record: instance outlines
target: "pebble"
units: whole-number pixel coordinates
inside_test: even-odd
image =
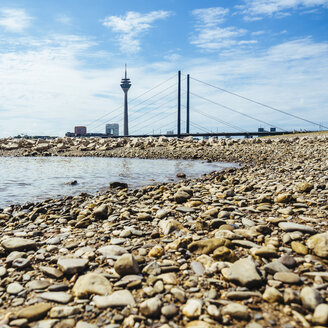
[[[51,309],[52,305],[48,303],[39,303],[24,308],[18,311],[17,313],[17,317],[20,318],[24,318],[29,320],[30,321],[34,321],[43,318],[48,312]]]
[[[135,306],[135,301],[133,296],[130,291],[126,290],[120,290],[115,292],[114,291],[111,295],[105,296],[94,296],[93,300],[98,308],[102,309],[110,307],[125,306],[132,305],[130,306]]]
[[[89,259],[69,258],[59,258],[57,264],[60,270],[65,274],[73,274],[78,273],[84,271],[89,261],[87,260]]]
[[[196,299],[189,299],[185,305],[183,306],[182,311],[183,315],[184,315],[189,318],[198,318],[201,314],[202,308],[202,304],[203,304],[202,300]]]
[[[1,244],[4,249],[11,252],[14,251],[30,250],[36,248],[36,243],[34,240],[21,238],[13,237],[15,238],[10,238],[3,240]]]
[[[274,279],[280,281],[284,283],[291,284],[297,284],[301,282],[300,278],[297,274],[290,272],[278,272],[274,274]]]
[[[58,303],[62,303],[65,304],[71,301],[73,297],[73,296],[67,293],[63,292],[44,292],[39,295],[41,298],[46,300]]]
[[[315,309],[319,304],[323,302],[322,298],[320,294],[316,289],[307,286],[301,289],[300,296],[301,300],[304,307],[311,310],[315,310]]]
[[[228,315],[235,319],[240,320],[247,320],[249,316],[248,309],[246,306],[238,303],[230,303],[230,304],[223,306],[222,310],[221,311],[222,316],[227,315]]]

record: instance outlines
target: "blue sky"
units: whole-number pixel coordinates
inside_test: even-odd
[[[0,0],[0,137],[13,136],[21,133],[35,135],[63,135],[68,131],[72,131],[75,125],[87,125],[90,132],[104,132],[105,123],[122,123],[122,111],[123,93],[118,84],[123,76],[124,63],[128,63],[128,74],[132,82],[130,92],[130,132],[136,134],[176,130],[176,75],[178,70],[191,75],[191,131],[216,131],[255,130],[260,126],[266,128],[273,126],[284,129],[316,129],[318,126],[293,118],[234,96],[194,80],[200,80],[317,123],[328,125],[327,109],[328,93],[328,0],[242,0],[236,1],[152,0],[125,1],[99,0]],[[183,81],[183,119],[185,102],[185,79]]]

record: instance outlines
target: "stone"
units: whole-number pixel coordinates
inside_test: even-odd
[[[221,318],[221,314],[219,309],[215,305],[211,304],[209,306],[208,304],[207,310],[208,314],[215,319],[218,320]]]
[[[163,232],[164,235],[168,235],[172,232],[175,231],[179,231],[184,229],[183,225],[178,221],[174,219],[168,219],[164,220],[161,220],[159,224],[159,226]]]
[[[12,251],[18,251],[35,249],[37,245],[36,242],[30,239],[27,239],[15,237],[14,238],[10,238],[3,240],[1,244],[4,249],[11,252]]]
[[[327,326],[328,324],[328,304],[322,304],[324,303],[317,305],[314,311],[313,318],[312,316],[312,321],[313,323],[318,325]]]
[[[250,251],[251,255],[255,257],[259,257],[269,259],[267,258],[271,258],[278,257],[277,251],[275,248],[271,247],[263,246],[264,247],[256,248],[252,248]]]
[[[161,312],[162,303],[158,298],[154,297],[146,300],[140,304],[140,311],[144,316],[148,317],[155,318],[159,316]]]
[[[313,189],[314,185],[310,183],[306,182],[301,182],[296,185],[296,190],[300,192],[305,192],[305,193],[309,192]]]
[[[98,328],[98,325],[89,323],[84,321],[80,321],[76,324],[75,328]]]
[[[174,194],[174,200],[179,204],[181,204],[185,202],[192,197],[192,192],[188,192],[184,190],[179,190],[178,192]]]
[[[126,249],[120,246],[114,245],[106,245],[108,246],[103,246],[96,251],[105,257],[109,258],[116,259],[120,256],[124,254],[128,253]]]
[[[291,284],[298,284],[301,282],[300,278],[297,274],[290,272],[278,272],[274,274],[274,279],[280,281],[284,283]]]
[[[221,311],[222,316],[227,315],[228,315],[234,319],[241,320],[247,320],[249,316],[248,309],[246,306],[238,303],[230,303],[230,304],[223,306],[223,307]]]
[[[291,244],[291,246],[292,250],[298,254],[304,255],[308,254],[308,249],[305,245],[301,243],[296,241],[292,241]]]
[[[271,274],[274,274],[278,272],[290,272],[288,268],[278,260],[275,260],[265,265],[264,268],[265,271]]]
[[[99,295],[103,295],[110,294],[112,290],[109,282],[107,278],[100,274],[90,272],[85,275],[79,277],[76,282],[72,290],[73,295],[79,298],[86,298],[90,295],[94,294]]]
[[[20,284],[17,282],[13,282],[8,285],[6,290],[8,294],[16,295],[23,291],[24,289],[24,287]]]
[[[214,252],[213,253],[213,258],[217,261],[221,261],[234,262],[237,260],[237,256],[235,255],[234,251],[230,249],[225,246],[221,246],[217,248],[216,248]]]
[[[201,315],[202,305],[203,304],[202,300],[198,299],[189,299],[185,305],[183,306],[182,311],[183,315],[184,315],[189,318],[197,318]]]
[[[178,279],[177,275],[173,272],[168,272],[170,273],[164,273],[159,275],[158,278],[159,279],[163,280],[163,281],[165,284],[174,285],[178,284]]]
[[[155,258],[161,257],[164,253],[164,248],[159,245],[154,246],[149,252],[148,255],[150,257],[157,257]]]
[[[71,301],[73,297],[72,295],[64,292],[45,292],[38,295],[42,298],[46,300],[58,303],[62,303],[65,304]]]
[[[252,287],[261,285],[262,279],[257,270],[256,264],[249,258],[244,258],[246,259],[241,259],[232,264],[230,268],[222,269],[222,273],[226,279],[230,281],[234,281],[243,286]]]
[[[51,308],[53,306],[49,303],[39,303],[26,307],[22,309],[17,312],[17,317],[20,318],[25,318],[29,320],[29,321],[33,321],[41,319],[46,316],[48,312]]]
[[[267,286],[263,295],[263,299],[268,302],[271,303],[276,303],[274,302],[281,303],[282,303],[283,300],[283,296],[277,289],[273,287],[269,287]]]
[[[93,214],[96,220],[105,220],[107,219],[110,212],[109,207],[107,204],[103,204],[94,209]]]
[[[78,273],[84,271],[89,262],[88,259],[74,258],[59,258],[57,262],[57,264],[60,270],[65,274],[73,274]]]
[[[49,287],[51,283],[50,282],[49,280],[32,280],[26,284],[27,289],[32,290],[41,290]]]
[[[320,257],[324,258],[328,258],[328,232],[324,233],[317,234],[311,237],[307,240],[307,246],[311,249],[312,249],[314,254]]]
[[[137,274],[139,273],[139,269],[138,264],[136,260],[132,254],[125,254],[121,256],[120,256],[115,263],[114,268],[117,273],[121,276],[123,276],[133,274]]]
[[[168,319],[170,319],[176,316],[179,312],[179,308],[174,304],[168,304],[170,305],[166,305],[161,308],[161,313]]]
[[[191,266],[191,268],[195,273],[197,275],[202,275],[205,271],[205,269],[201,263],[197,261],[193,261],[190,266]]]
[[[314,229],[311,227],[306,225],[290,222],[280,222],[278,225],[282,230],[287,232],[298,231],[305,233],[309,233],[311,234],[315,233],[315,229]]]
[[[40,271],[41,271],[51,278],[59,279],[60,278],[64,275],[63,272],[57,269],[52,267],[40,266]]]
[[[218,327],[217,325],[213,325],[205,321],[198,320],[194,320],[194,321],[189,322],[183,327],[188,328],[214,328]]]
[[[108,296],[94,296],[93,300],[98,308],[102,309],[110,307],[118,307],[131,305],[129,306],[135,306],[136,304],[133,296],[130,291],[126,290],[120,290],[115,292]]]
[[[304,307],[310,310],[315,310],[315,309],[319,304],[323,302],[322,298],[320,294],[316,289],[306,286],[301,291],[300,296],[302,303]]]
[[[69,306],[56,306],[58,307],[54,307],[51,309],[49,314],[50,318],[65,318],[72,315],[80,313],[81,311],[79,307]]]
[[[192,242],[188,247],[188,250],[194,253],[195,254],[200,254],[198,255],[204,254],[208,254],[212,252],[217,248],[221,246],[225,246],[229,245],[230,242],[228,240],[219,238],[213,238],[211,239],[201,240]]]
[[[275,199],[275,202],[280,203],[287,203],[291,201],[292,199],[292,195],[288,193],[284,193],[277,195]]]
[[[30,266],[31,262],[31,260],[27,258],[16,258],[18,259],[14,259],[12,263],[12,267],[15,268],[22,269],[27,267]]]

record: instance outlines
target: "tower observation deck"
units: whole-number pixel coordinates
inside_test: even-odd
[[[132,84],[129,78],[127,78],[127,68],[125,63],[125,77],[121,80],[121,84],[120,85],[124,93],[124,125],[123,132],[124,136],[128,136],[129,135],[128,128],[128,92]]]

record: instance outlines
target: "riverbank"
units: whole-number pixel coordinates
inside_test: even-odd
[[[0,212],[1,249],[0,280],[2,324],[17,327],[132,327],[246,327],[251,328],[328,326],[328,269],[328,235],[327,231],[328,203],[328,136],[304,137],[194,141],[189,138],[182,140],[162,138],[156,139],[119,139],[109,140],[63,139],[34,143],[29,140],[1,140],[0,145],[0,156],[94,156],[201,159],[243,163],[241,169],[229,169],[194,179],[183,179],[176,183],[165,183],[133,190],[126,189],[124,185],[114,185],[105,193],[96,197],[85,194],[61,199],[49,199],[41,203],[10,207]]]

